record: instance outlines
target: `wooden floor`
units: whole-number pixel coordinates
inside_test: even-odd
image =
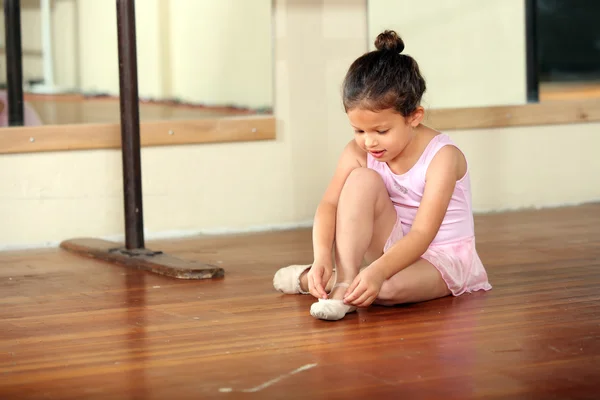
[[[478,247],[494,288],[490,291],[407,306],[362,310],[336,322],[319,321],[308,315],[311,297],[281,295],[272,289],[271,278],[280,265],[311,262],[310,231],[306,230],[239,236],[149,243],[148,248],[224,266],[226,278],[216,281],[178,281],[81,258],[56,249],[0,253],[0,399],[230,399],[234,398],[287,399],[600,399],[600,204],[570,208],[477,216]]]

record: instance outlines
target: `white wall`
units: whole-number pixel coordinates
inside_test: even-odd
[[[386,29],[396,30],[404,40],[406,48],[403,53],[416,59],[427,82],[427,91],[424,97],[424,105],[430,108],[474,107],[481,106],[519,104],[526,104],[526,69],[524,0],[369,0],[368,5],[369,46],[374,49],[373,43],[378,34]]]
[[[149,238],[214,231],[261,229],[272,226],[294,226],[309,224],[343,146],[353,136],[340,100],[340,84],[350,63],[367,48],[366,9],[363,0],[344,1],[324,0],[303,1],[277,0],[276,54],[275,70],[277,141],[263,142],[144,148],[142,153],[145,222]],[[123,209],[120,154],[116,151],[100,150],[0,156],[0,249],[42,244],[80,236],[106,237],[123,233]],[[470,163],[473,183],[473,201],[476,212],[570,204],[600,200],[600,185],[595,184],[600,166],[596,151],[600,146],[600,123],[553,126],[523,127],[449,132],[466,153]]]
[[[600,144],[600,123],[521,127],[457,131],[448,132],[466,154],[470,165],[473,195],[473,206],[476,212],[484,212],[526,208],[536,208],[578,204],[588,202],[600,201],[600,187],[598,176],[600,169],[600,159],[597,155],[597,149]]]

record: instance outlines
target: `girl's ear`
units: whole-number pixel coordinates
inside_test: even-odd
[[[418,106],[414,112],[412,113],[408,119],[408,121],[411,126],[411,127],[416,128],[423,121],[424,117],[424,109],[422,106]]]

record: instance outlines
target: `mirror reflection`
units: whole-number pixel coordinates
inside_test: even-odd
[[[195,119],[237,115],[271,114],[273,106],[272,4],[270,0],[223,0],[137,0],[136,7],[138,86],[140,101],[140,120],[145,121],[172,119]],[[21,0],[22,59],[26,125],[114,123],[119,121],[119,89],[116,8],[115,0]],[[0,125],[6,113],[6,68],[4,35],[2,33],[0,44]],[[4,16],[1,17],[0,30],[4,33]]]

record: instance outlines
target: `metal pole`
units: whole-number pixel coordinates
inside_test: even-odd
[[[141,166],[139,107],[137,68],[136,34],[135,17],[135,0],[117,0],[118,51],[119,65],[120,97],[120,110],[122,145],[124,195],[125,205],[125,229],[126,239],[125,244],[127,249],[140,249],[144,248]]]
[[[4,0],[5,34],[6,58],[7,71],[8,117],[9,126],[24,126],[23,86],[22,67],[21,19],[20,14],[20,0]]]
[[[526,0],[525,4],[526,30],[526,75],[527,101],[533,103],[539,102],[539,81],[538,64],[537,31],[537,0]]]

